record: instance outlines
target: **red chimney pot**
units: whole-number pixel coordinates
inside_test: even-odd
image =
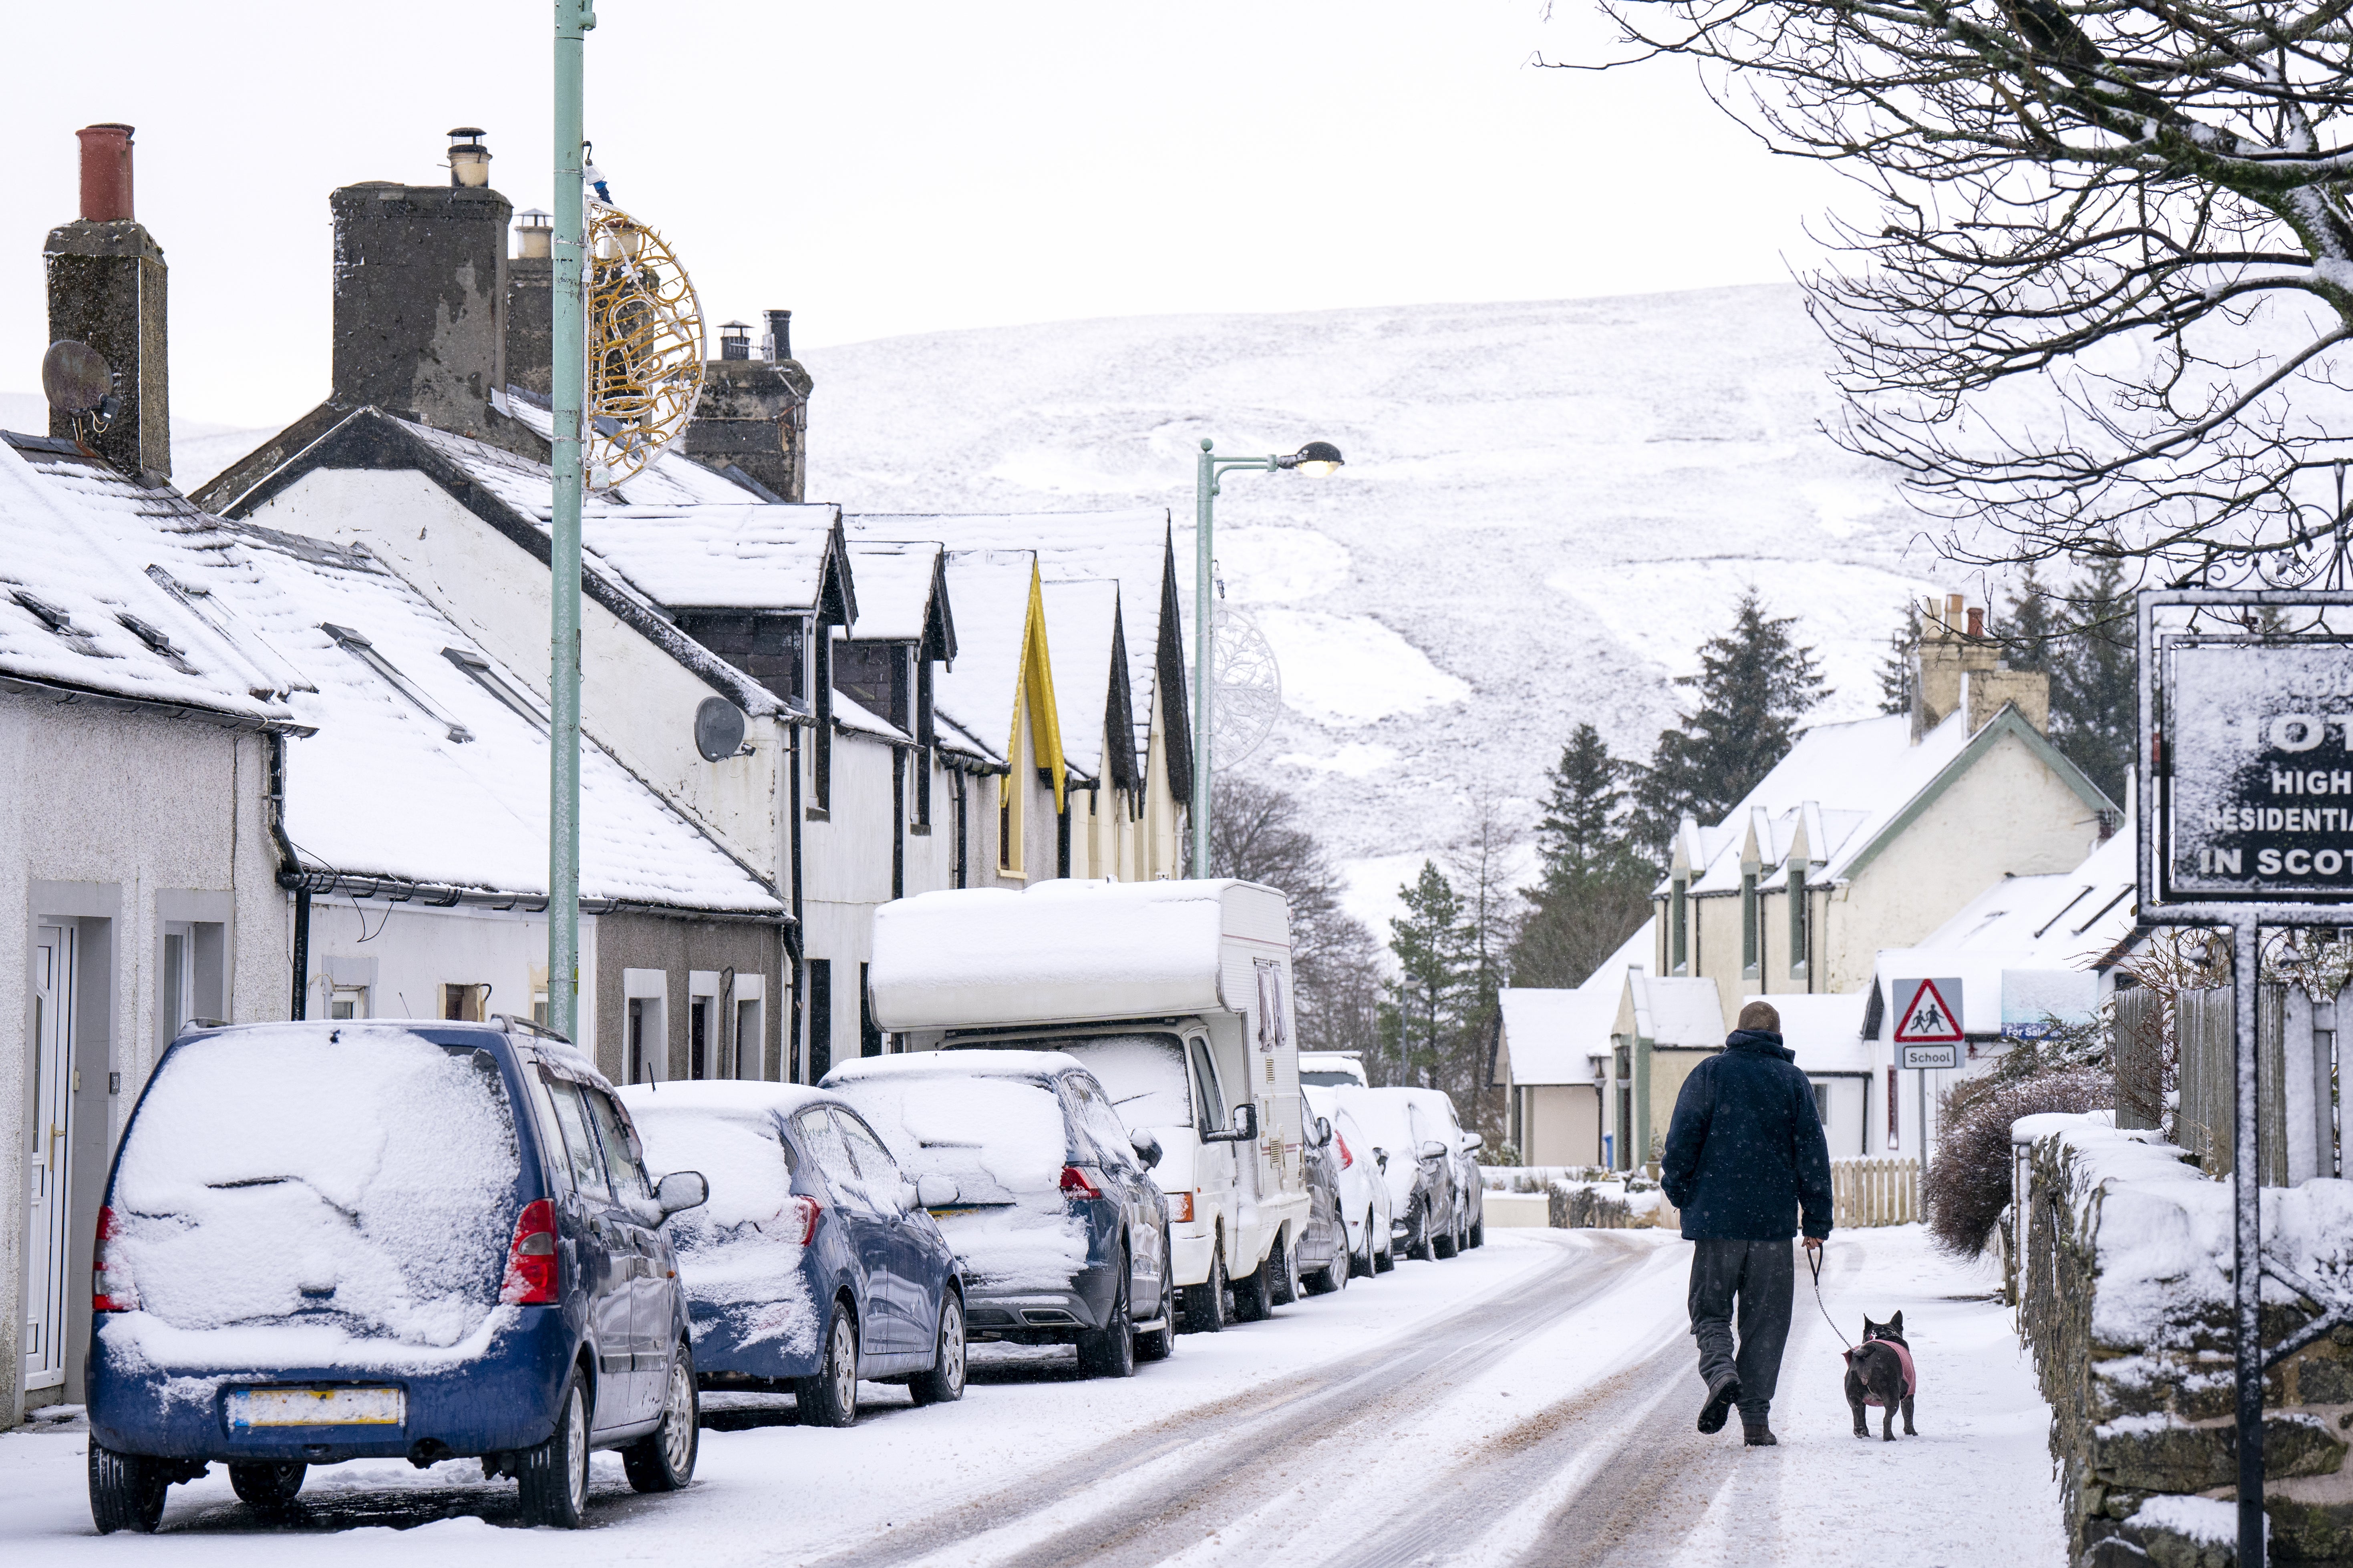
[[[80,142],[80,217],[90,223],[133,220],[132,144],[133,126],[103,122],[76,132]]]
[[[1984,619],[1985,612],[1982,607],[1973,607],[1968,610],[1968,635],[1972,637],[1982,637],[1985,634]]]

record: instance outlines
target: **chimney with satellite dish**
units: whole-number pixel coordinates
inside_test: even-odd
[[[166,334],[166,268],[162,249],[133,216],[132,125],[104,122],[78,131],[80,145],[80,216],[50,231],[44,247],[50,348],[43,365],[44,390],[50,401],[49,435],[78,441],[126,474],[162,484],[171,474]]]
[[[369,182],[339,188],[330,195],[335,234],[332,402],[348,407],[369,405],[448,432],[490,437],[491,396],[506,384],[507,235],[512,205],[488,184],[491,153],[478,127],[459,127],[448,132],[450,181],[446,186],[411,186],[394,182]]]
[[[798,503],[804,500],[807,402],[813,384],[808,373],[791,357],[789,310],[769,310],[761,356],[752,356],[748,325],[736,321],[722,331],[721,357],[706,362],[703,391],[684,436],[685,452],[715,469],[737,469],[777,500]]]

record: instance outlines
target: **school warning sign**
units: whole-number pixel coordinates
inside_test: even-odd
[[[2353,898],[2353,642],[2334,638],[2284,641],[2258,637],[2190,636],[2166,640],[2155,761],[2166,898]]]

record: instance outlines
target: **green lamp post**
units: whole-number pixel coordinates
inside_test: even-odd
[[[1294,470],[1320,477],[1328,475],[1344,464],[1338,447],[1323,440],[1310,441],[1293,454],[1244,458],[1218,458],[1208,438],[1200,441],[1197,484],[1197,559],[1196,682],[1192,815],[1193,838],[1192,871],[1197,878],[1209,875],[1212,754],[1213,676],[1213,504],[1222,474],[1233,470],[1266,471]]]
[[[552,388],[552,471],[551,776],[548,1008],[550,1026],[568,1039],[577,1040],[580,763],[581,522],[584,475],[581,440],[586,388],[586,342],[583,57],[585,33],[596,26],[592,0],[554,0],[554,210]]]

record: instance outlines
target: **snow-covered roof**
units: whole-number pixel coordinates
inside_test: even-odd
[[[852,513],[844,516],[844,527],[852,539],[941,541],[950,551],[1022,550],[1034,552],[1044,582],[1111,578],[1122,585],[1122,619],[1129,654],[1130,714],[1137,758],[1147,755],[1157,678],[1164,599],[1172,565],[1169,515],[1164,507],[1106,511],[956,514]]]
[[[1120,632],[1121,608],[1120,584],[1107,580],[1048,582],[1041,588],[1055,664],[1055,685],[1063,752],[1070,763],[1088,777],[1101,781],[1105,775],[1105,732]]]
[[[1647,921],[1580,985],[1571,988],[1510,987],[1499,992],[1504,1045],[1509,1061],[1510,1081],[1515,1084],[1578,1084],[1593,1082],[1590,1058],[1611,1050],[1610,1037],[1630,970],[1648,973],[1655,942],[1656,917]]]
[[[306,870],[325,875],[427,884],[470,893],[545,897],[549,751],[537,679],[501,666],[417,593],[361,551],[245,525],[218,523],[180,536],[166,569],[215,601],[296,665],[313,689],[291,693],[292,715],[316,732],[287,742],[285,829]],[[581,747],[581,892],[583,900],[779,917],[784,906],[764,884],[596,746]]]
[[[1749,851],[1767,876],[1799,853],[1812,865],[1808,880],[1816,885],[1832,884],[1852,874],[1894,826],[1909,818],[1916,804],[1948,783],[2004,734],[2016,735],[2035,750],[2091,803],[2108,805],[2087,778],[2011,710],[2005,710],[1973,734],[1958,710],[1913,743],[1908,717],[1898,715],[1817,726],[1803,732],[1781,760],[1719,824],[1681,829],[1672,847],[1677,862],[1692,866],[1694,893],[1737,892]]]
[[[1630,1003],[1635,1034],[1659,1047],[1719,1047],[1727,1037],[1715,982],[1692,977],[1660,977],[1629,970],[1625,979],[1627,1000]]]
[[[753,495],[745,487],[688,457],[673,444],[658,456],[645,469],[608,492],[631,504],[654,505],[742,502]],[[492,400],[501,410],[552,441],[554,414],[539,395],[511,385],[503,399]]]
[[[670,607],[816,610],[819,605],[828,563],[839,563],[839,512],[831,506],[735,501],[723,504],[583,507],[583,545],[660,605]]]
[[[1043,632],[1031,626],[1031,615],[1038,584],[1035,552],[1026,550],[949,551],[944,562],[950,595],[958,607],[959,654],[952,665],[942,668],[934,677],[934,706],[1001,757],[1008,757],[1024,672],[1024,651],[1029,638]],[[1050,744],[1059,758],[1059,744],[1050,738],[1058,731],[1059,712],[1032,713],[1032,726],[1040,748],[1039,765],[1053,765],[1043,753]]]
[[[47,437],[9,435],[0,439],[0,677],[209,712],[258,724],[284,724],[291,716],[282,699],[290,673],[249,658],[147,570],[160,560],[155,542],[203,518],[174,489],[147,489]]]
[[[1780,1016],[1783,1043],[1796,1054],[1798,1067],[1810,1073],[1849,1073],[1871,1071],[1873,1066],[1869,1046],[1862,1035],[1868,993],[1860,991],[1850,994],[1786,994],[1745,997],[1744,1002],[1762,1000],[1774,1006]]]
[[[955,648],[953,626],[941,574],[943,549],[937,542],[886,542],[860,539],[849,542],[847,552],[860,614],[850,634],[862,640],[921,641],[935,609],[948,636],[941,658],[953,658]]]
[[[831,708],[836,726],[843,730],[874,735],[888,741],[912,746],[913,739],[907,732],[837,688],[831,694]]]
[[[2094,967],[2132,933],[2137,916],[2135,839],[2121,832],[2099,846],[2072,872],[2005,879],[1988,889],[1916,947],[1879,951],[1873,982],[1890,1011],[1908,1001],[1893,994],[1895,981],[1957,976],[1964,983],[1959,1005],[1965,1031],[1977,1036],[2039,1034],[2051,1017],[2087,1018],[2097,1005],[2100,979]],[[1881,1022],[1881,1037],[1890,1035],[1893,1019]]]

